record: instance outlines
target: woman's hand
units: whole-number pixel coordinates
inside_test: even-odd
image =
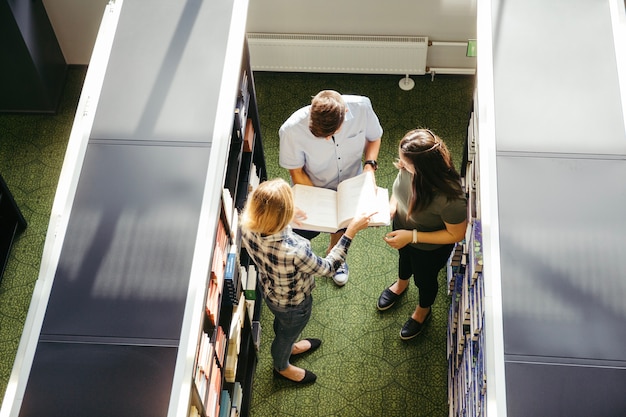
[[[307,219],[307,216],[305,212],[301,209],[297,207],[295,207],[294,214],[293,222],[296,226],[301,227],[302,225],[302,221]]]
[[[385,242],[390,246],[395,249],[399,249],[403,247],[412,242],[413,236],[413,232],[410,230],[397,230],[390,232],[384,236]]]
[[[357,232],[364,229],[368,227],[370,222],[371,217],[376,214],[376,212],[367,214],[363,213],[354,217],[348,226],[346,230],[345,235],[351,239],[353,239]]]

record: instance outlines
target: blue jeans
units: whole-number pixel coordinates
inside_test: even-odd
[[[289,359],[292,351],[293,345],[297,340],[310,318],[312,310],[312,296],[307,296],[304,301],[297,306],[293,307],[279,307],[266,302],[267,306],[274,315],[274,320],[273,325],[275,336],[271,346],[271,352],[273,360],[273,365],[276,370],[281,371],[285,370],[289,364]]]

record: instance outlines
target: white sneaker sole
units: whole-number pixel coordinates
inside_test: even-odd
[[[337,286],[343,286],[347,283],[349,276],[350,275],[343,273],[339,274],[335,274],[337,275],[333,276],[333,280]]]

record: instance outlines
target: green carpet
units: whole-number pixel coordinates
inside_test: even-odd
[[[306,387],[296,387],[272,378],[269,347],[272,339],[271,314],[265,307],[262,311],[262,341],[253,389],[251,416],[345,417],[354,416],[444,416],[448,415],[447,384],[446,333],[449,300],[445,290],[445,277],[441,276],[441,289],[433,310],[433,319],[422,335],[409,343],[399,340],[399,329],[417,304],[417,291],[413,286],[396,308],[382,314],[376,310],[375,303],[380,292],[396,278],[397,253],[381,240],[387,228],[372,229],[359,233],[351,248],[349,256],[350,279],[344,288],[337,288],[331,280],[320,278],[314,294],[314,314],[303,336],[323,338],[323,345],[318,351],[295,362],[319,375],[316,383]],[[0,396],[5,392],[39,269],[52,204],[86,68],[72,66],[68,73],[68,81],[57,115],[0,115],[0,172],[9,186],[29,225],[15,242],[0,288]],[[474,77],[438,75],[433,82],[429,76],[413,77],[417,84],[412,91],[403,91],[398,86],[399,76],[268,73],[257,73],[255,77],[262,131],[269,176],[287,178],[287,172],[278,166],[278,128],[293,111],[306,104],[320,89],[333,89],[342,92],[369,96],[384,128],[377,181],[380,186],[390,187],[396,172],[391,163],[396,156],[398,141],[407,130],[416,127],[427,127],[439,134],[448,143],[458,168],[460,164],[474,84]],[[327,245],[327,235],[313,240],[315,250],[322,255]]]
[[[319,337],[324,341],[320,349],[295,363],[316,373],[318,377],[316,384],[298,388],[287,382],[273,379],[270,346],[273,336],[272,323],[273,317],[267,308],[262,310],[262,334],[258,365],[254,383],[251,413],[252,417],[275,416],[381,417],[420,416],[444,417],[448,415],[446,342],[449,301],[446,291],[445,274],[440,274],[440,292],[433,308],[433,319],[422,335],[412,341],[404,342],[399,338],[399,330],[417,305],[418,296],[416,288],[412,285],[397,307],[383,313],[377,312],[376,301],[382,290],[397,278],[397,252],[386,245],[382,238],[389,228],[370,228],[357,236],[349,252],[350,280],[340,289],[330,279],[318,278],[314,298],[313,316],[302,337]],[[430,128],[445,140],[453,154],[456,166],[460,168],[475,78],[464,76],[437,76],[433,82],[430,76],[413,77],[417,84],[412,91],[403,91],[398,87],[399,76],[321,74],[257,73],[255,79],[261,125],[269,177],[282,177],[288,180],[288,172],[278,166],[278,129],[285,119],[298,108],[309,103],[312,96],[322,89],[333,89],[345,94],[357,94],[369,97],[384,129],[376,182],[381,186],[390,188],[397,172],[391,162],[396,158],[399,140],[409,130],[416,127]],[[314,250],[323,255],[329,239],[323,235],[313,240]]]
[[[71,67],[68,72],[66,86],[56,115],[36,115],[0,114],[0,171],[28,224],[27,228],[15,240],[0,288],[0,394],[3,398],[10,375],[34,288],[38,277],[42,254],[53,201],[82,85],[86,71],[86,67]]]

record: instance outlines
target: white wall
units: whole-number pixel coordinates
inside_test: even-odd
[[[476,37],[476,0],[388,0],[384,1],[368,0],[250,0],[247,30],[252,32],[304,33],[368,35],[405,35],[426,36],[432,41],[448,41],[465,42]],[[427,65],[431,67],[449,67],[476,68],[476,59],[465,57],[466,47],[433,46],[429,48]]]
[[[411,35],[426,36],[432,41],[465,41],[476,38],[476,0],[307,0],[250,0],[247,31],[254,32],[305,33],[371,35]],[[84,65],[88,64],[107,0],[43,0],[46,9],[68,64]],[[452,67],[475,68],[475,58],[465,58],[465,48],[453,47],[430,47],[428,55],[428,67]]]

